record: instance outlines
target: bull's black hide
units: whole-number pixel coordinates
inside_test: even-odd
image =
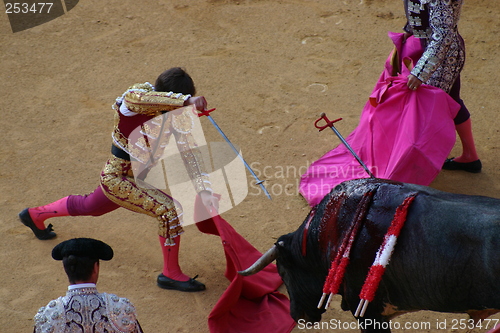
[[[280,237],[277,243],[278,253],[277,266],[291,298],[291,315],[296,320],[319,321],[324,310],[316,308],[322,293],[322,287],[333,259],[347,229],[353,221],[353,215],[364,193],[375,190],[374,195],[352,249],[350,259],[339,293],[342,297],[342,308],[354,313],[359,302],[359,294],[375,255],[393,218],[396,209],[409,194],[418,193],[409,209],[406,222],[401,232],[391,260],[387,267],[374,301],[368,306],[364,319],[386,321],[398,313],[419,310],[465,313],[473,310],[500,309],[500,200],[486,197],[452,194],[421,186],[376,179],[359,179],[340,184],[311,211],[314,215],[306,228],[308,217],[297,231]],[[335,213],[335,205],[338,200],[344,200],[339,209]],[[365,327],[367,332],[384,330]],[[303,239],[307,240],[307,246],[303,248]]]

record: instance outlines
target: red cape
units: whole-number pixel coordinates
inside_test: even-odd
[[[211,332],[224,333],[282,333],[289,332],[294,328],[295,324],[289,313],[290,304],[286,296],[276,290],[282,283],[275,264],[271,264],[257,274],[246,277],[241,276],[237,272],[245,269],[252,265],[262,254],[240,235],[234,229],[230,224],[218,215],[210,216],[198,196],[195,205],[195,221],[202,221],[195,224],[201,232],[220,236],[223,246],[227,263],[225,275],[231,282],[228,287],[210,313],[208,319],[208,324]]]

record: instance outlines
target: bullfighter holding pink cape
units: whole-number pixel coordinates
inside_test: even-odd
[[[453,121],[460,107],[444,90],[428,85],[423,85],[416,91],[407,88],[407,77],[413,64],[418,60],[422,52],[419,39],[410,36],[405,42],[403,33],[388,33],[396,47],[386,61],[384,70],[376,84],[371,95],[362,112],[359,126],[345,139],[376,177],[423,185],[429,185],[440,171],[455,142],[455,129]],[[312,207],[316,204],[337,185],[346,180],[369,177],[345,146],[340,145],[313,163],[301,178],[300,191]],[[398,64],[394,59],[400,59],[401,73],[396,73]]]
[[[445,1],[423,0],[403,0],[407,22],[401,34],[388,33],[396,47],[387,60],[383,71],[362,113],[359,125],[347,138],[347,142],[364,163],[373,170],[369,171],[377,177],[424,185],[429,185],[441,169],[466,171],[476,173],[481,171],[482,165],[475,148],[469,111],[460,97],[460,75],[465,62],[465,43],[458,31],[462,0]],[[345,148],[340,145],[312,164],[301,179],[300,192],[312,206],[317,204],[330,190],[343,181],[368,176]],[[462,143],[463,155],[446,159],[455,142],[454,128]]]

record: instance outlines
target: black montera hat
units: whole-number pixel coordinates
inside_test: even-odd
[[[52,251],[52,255],[53,259],[57,260],[61,260],[65,257],[71,255],[82,257],[87,257],[93,259],[109,260],[112,259],[114,253],[111,247],[105,243],[99,240],[88,238],[75,238],[63,242],[55,246]]]

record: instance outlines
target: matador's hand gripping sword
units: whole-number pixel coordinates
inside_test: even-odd
[[[339,118],[335,120],[331,121],[328,119],[325,113],[321,113],[320,118],[316,120],[314,124],[317,129],[318,127],[319,131],[321,131],[328,127],[330,127],[341,141],[355,158],[371,178],[376,178],[375,177],[364,163],[360,158],[354,151],[343,137],[338,131],[333,124],[343,119]],[[327,125],[321,126],[317,125],[321,120],[325,120],[326,124]]]
[[[198,111],[198,117],[204,116],[208,116],[207,117],[216,129],[237,155],[241,160],[247,169],[252,175],[255,179],[256,180],[256,184],[259,185],[269,199],[271,199],[271,197],[269,193],[263,184],[264,180],[260,180],[252,169],[248,164],[243,158],[239,152],[234,146],[224,133],[220,128],[215,121],[211,116],[210,113],[216,109],[214,108],[209,110],[203,111]]]

